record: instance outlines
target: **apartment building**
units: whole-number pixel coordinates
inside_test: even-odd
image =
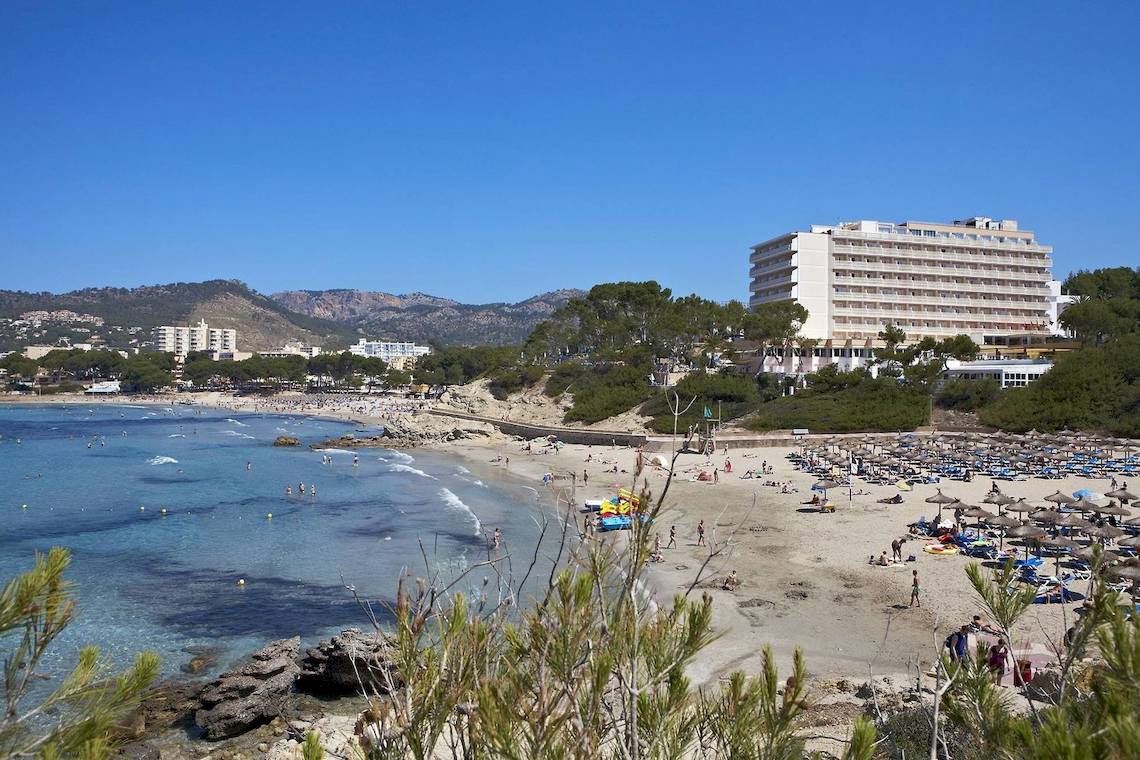
[[[967,334],[981,346],[1007,344],[1012,335],[1029,340],[1043,339],[1056,329],[1056,287],[1051,288],[1051,247],[1037,242],[1033,232],[1019,229],[1017,221],[974,217],[950,223],[910,221],[893,223],[866,220],[835,225],[812,225],[808,231],[791,232],[753,246],[750,257],[750,306],[785,300],[796,300],[810,312],[800,334],[826,343],[820,353],[844,349],[851,353],[872,348],[885,322],[900,326],[911,339]]]
[[[399,359],[414,359],[431,353],[431,347],[418,345],[411,342],[387,341],[371,341],[362,338],[355,344],[349,347],[349,351],[353,354],[361,356],[379,358],[389,363]]]
[[[174,353],[177,357],[184,357],[191,352],[204,351],[215,353],[231,353],[236,351],[237,339],[236,329],[210,328],[206,321],[202,320],[195,325],[185,326],[162,326],[154,328],[154,344],[157,351]]]

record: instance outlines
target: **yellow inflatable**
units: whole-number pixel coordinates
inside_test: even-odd
[[[958,546],[937,544],[928,544],[923,547],[923,552],[934,555],[954,555],[960,552]]]

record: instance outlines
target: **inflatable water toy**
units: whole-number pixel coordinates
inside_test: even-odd
[[[934,544],[928,544],[923,547],[923,551],[928,554],[937,555],[954,555],[960,552],[958,546]]]

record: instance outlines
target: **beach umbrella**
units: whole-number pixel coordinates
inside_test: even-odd
[[[1014,528],[1021,525],[1020,521],[1007,515],[998,515],[993,517],[986,519],[986,523],[992,526],[1003,528]]]
[[[1094,527],[1094,524],[1074,513],[1063,515],[1063,518],[1055,523],[1056,526],[1084,530]]]
[[[938,522],[941,522],[941,512],[944,505],[953,503],[958,501],[956,498],[943,494],[940,487],[935,494],[923,500],[927,503],[936,504],[938,509]]]
[[[1029,513],[1039,509],[1040,508],[1029,503],[1023,498],[1022,498],[1006,506],[1007,511],[1019,513]]]
[[[1105,494],[1106,496],[1118,499],[1123,502],[1135,501],[1139,497],[1123,488],[1120,488]]]
[[[1119,546],[1136,549],[1140,548],[1140,535],[1137,535],[1118,541]]]
[[[1113,575],[1122,579],[1134,582],[1140,581],[1140,566],[1132,565],[1113,568],[1110,571]]]
[[[1063,493],[1058,490],[1054,494],[1044,497],[1044,501],[1051,502],[1057,504],[1072,504],[1078,500]]]
[[[1045,509],[1029,514],[1030,520],[1051,524],[1055,524],[1066,517],[1064,513],[1049,509]]]
[[[1125,535],[1125,531],[1110,525],[1096,526],[1085,531],[1089,535],[1105,539],[1113,539]]]
[[[1110,503],[1108,506],[1099,508],[1098,510],[1101,514],[1105,514],[1119,516],[1127,516],[1131,515],[1131,510],[1115,503]]]
[[[1075,552],[1076,557],[1088,563],[1093,563],[1095,554],[1094,547],[1090,546],[1081,549]],[[1118,553],[1108,549],[1100,549],[1100,554],[1103,562],[1107,562],[1116,561],[1122,557]]]
[[[1006,532],[1006,536],[1011,538],[1034,539],[1043,538],[1046,534],[1044,530],[1036,526],[1025,524],[1019,526],[1011,529]],[[1026,556],[1028,559],[1029,549],[1028,542],[1026,545]]]
[[[1140,516],[1136,516],[1138,517],[1133,517],[1129,519],[1125,520],[1124,524],[1132,526],[1140,526]]]
[[[1038,545],[1043,548],[1048,548],[1054,550],[1055,567],[1055,571],[1058,576],[1060,575],[1060,564],[1061,554],[1075,549],[1079,546],[1075,542],[1067,538],[1060,536],[1047,536],[1037,541]]]
[[[967,518],[976,520],[979,528],[980,529],[982,522],[998,516],[996,515],[976,506],[965,510],[964,515]]]
[[[1098,507],[1095,503],[1085,496],[1083,496],[1077,501],[1072,503],[1069,508],[1084,512],[1097,511]]]

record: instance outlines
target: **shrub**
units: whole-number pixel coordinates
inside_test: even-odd
[[[489,386],[490,391],[496,399],[505,400],[510,394],[535,385],[542,377],[544,372],[542,367],[534,365],[522,365],[513,367],[504,368],[494,371]]]
[[[707,406],[714,415],[719,410],[722,420],[729,420],[738,418],[756,410],[765,398],[775,398],[780,391],[772,385],[775,381],[764,375],[759,381],[747,375],[704,373],[689,374],[670,391],[660,391],[640,408],[641,414],[652,417],[651,429],[660,433],[668,433],[673,431],[673,416],[669,407],[672,391],[676,392],[682,407],[695,397],[695,401],[687,413],[678,419],[678,430],[684,431],[691,426],[699,423]]]
[[[991,378],[975,379],[958,378],[945,383],[935,395],[935,402],[940,408],[957,411],[972,412],[995,401],[1002,391],[999,381]]]
[[[574,403],[564,416],[565,422],[578,421],[588,423],[594,423],[627,411],[645,400],[651,393],[647,378],[650,370],[648,366],[610,365],[595,365],[587,369],[569,389],[573,395]]]
[[[760,431],[779,429],[804,428],[820,432],[871,432],[912,430],[926,423],[929,415],[929,397],[920,391],[899,384],[890,377],[867,381],[836,391],[803,391],[793,396],[782,397],[764,404],[745,424],[749,429]]]

